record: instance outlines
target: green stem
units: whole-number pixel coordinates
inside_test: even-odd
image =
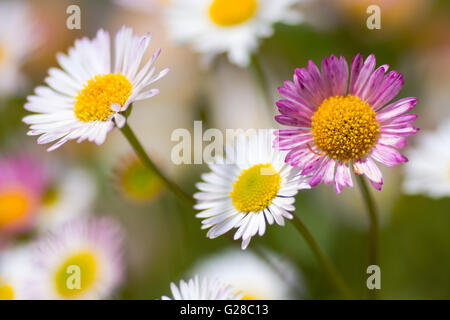
[[[350,299],[351,295],[350,291],[342,278],[332,263],[328,259],[323,252],[312,235],[307,228],[299,218],[295,214],[292,221],[297,230],[299,231],[309,246],[316,256],[319,262],[325,270],[330,280],[333,284],[338,293],[345,299]]]
[[[379,226],[376,208],[373,198],[371,195],[365,179],[361,174],[357,177],[362,195],[364,199],[368,211],[370,223],[369,234],[369,265],[378,265],[378,230]],[[375,300],[377,291],[378,290],[374,289],[369,291],[371,298]]]
[[[186,193],[175,183],[166,176],[156,165],[149,157],[141,144],[132,130],[126,122],[125,126],[121,130],[121,131],[132,147],[143,163],[158,176],[173,193],[188,204],[189,206],[193,206],[195,203],[194,199]]]

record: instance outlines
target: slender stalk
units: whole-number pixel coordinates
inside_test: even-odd
[[[365,179],[361,174],[357,177],[362,195],[364,199],[368,211],[370,223],[369,232],[369,265],[378,265],[378,230],[379,226],[376,208],[373,198],[370,193]],[[376,299],[377,288],[369,291],[371,299]]]
[[[300,219],[295,215],[292,221],[297,230],[299,231],[309,246],[316,256],[322,266],[325,270],[330,280],[333,284],[338,293],[345,299],[350,299],[351,295],[350,291],[342,278],[332,263],[330,262],[321,249],[310,232]]]
[[[166,176],[156,165],[147,154],[143,147],[128,124],[127,122],[124,127],[121,130],[121,131],[132,147],[143,163],[158,176],[173,193],[188,204],[190,206],[194,205],[195,203],[194,199],[186,193],[175,183]]]

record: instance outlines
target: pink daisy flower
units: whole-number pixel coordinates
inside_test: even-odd
[[[0,158],[0,235],[10,234],[25,231],[33,224],[45,190],[46,182],[44,168],[30,157],[22,156],[7,158]]]
[[[288,152],[285,161],[293,166],[302,168],[302,174],[311,176],[309,183],[313,187],[323,182],[330,184],[334,181],[335,193],[340,193],[345,186],[352,187],[353,183],[351,175],[352,170],[359,175],[365,174],[376,190],[382,190],[383,178],[376,162],[392,167],[403,162],[407,162],[407,158],[398,151],[406,145],[405,137],[416,133],[418,129],[411,124],[418,115],[405,113],[414,107],[417,101],[415,97],[404,98],[388,104],[398,93],[404,84],[403,75],[394,70],[386,74],[389,65],[383,65],[375,69],[376,63],[375,56],[371,55],[364,61],[362,55],[358,53],[351,63],[350,74],[346,58],[333,56],[323,58],[320,72],[314,62],[309,61],[307,68],[296,69],[292,81],[285,81],[279,92],[286,98],[276,102],[281,115],[275,117],[278,123],[293,127],[276,131],[277,138],[274,142],[274,147]]]

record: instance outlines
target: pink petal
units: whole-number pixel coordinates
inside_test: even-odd
[[[335,178],[335,192],[339,194],[345,186],[349,187],[353,187],[353,183],[349,167],[344,163],[343,162],[339,162],[337,168]]]
[[[343,95],[347,92],[348,74],[348,65],[344,57],[337,58],[335,55],[331,55],[329,59],[326,57],[323,59],[321,68],[322,72],[322,76],[323,82],[329,87],[330,96]]]
[[[294,103],[288,100],[280,100],[276,102],[276,104],[280,113],[284,115],[299,118],[303,118],[310,121],[313,113],[307,109],[307,111],[297,107]]]
[[[349,93],[354,94],[355,90],[355,84],[361,69],[363,65],[363,57],[361,53],[358,53],[353,59],[351,65],[351,71],[349,89]]]
[[[369,180],[378,184],[383,184],[383,179],[382,174],[378,167],[373,160],[369,157],[367,157],[367,158],[363,160],[359,160],[354,163],[355,173],[359,174],[363,174],[366,175]]]
[[[360,95],[361,99],[365,100],[375,91],[376,91],[382,82],[383,81],[386,70],[386,66],[382,66],[378,68],[375,71],[370,77],[367,83],[362,91]]]
[[[311,126],[311,122],[308,120],[301,118],[299,119],[283,115],[276,115],[275,118],[275,120],[279,123],[283,125],[293,126],[300,127],[309,127]]]
[[[382,134],[386,134],[402,136],[407,136],[412,135],[418,132],[420,130],[419,129],[411,125],[400,128],[387,128],[383,127],[380,129],[380,133]]]
[[[294,75],[294,82],[299,95],[307,101],[310,101],[315,107],[319,106],[324,99],[329,96],[329,93],[324,89],[325,87],[322,82],[322,79],[318,80],[313,77],[305,68],[296,68]]]
[[[304,162],[303,167],[303,169],[301,173],[302,175],[307,176],[311,174],[316,171],[319,167],[323,159],[323,156],[319,156],[312,154],[315,156],[312,156],[310,160]]]
[[[410,110],[414,107],[417,102],[417,98],[413,97],[407,97],[409,98],[404,98],[397,101],[388,105],[378,112],[377,111],[377,116],[376,118],[379,123],[382,123],[388,120],[404,113]]]
[[[371,155],[375,160],[386,165],[386,166],[393,167],[397,165],[399,163],[403,163],[408,161],[408,159],[394,148],[380,144],[377,144],[372,150]]]
[[[378,88],[375,92],[373,92],[371,96],[367,98],[366,102],[370,104],[372,108],[376,111],[382,107],[396,96],[403,86],[404,82],[403,75],[395,71],[391,71],[386,75],[384,80],[382,84]]]
[[[364,63],[364,64],[359,73],[356,80],[355,79],[354,87],[351,93],[352,94],[360,96],[361,93],[366,83],[373,72],[376,64],[376,60],[374,55],[372,54],[367,57],[367,58]]]
[[[390,121],[383,124],[382,125],[383,128],[402,128],[409,125],[417,119],[417,115],[415,114],[404,114],[391,119],[390,120]]]
[[[378,139],[378,143],[385,145],[396,147],[396,148],[401,149],[405,147],[406,145],[406,140],[404,137],[400,136],[393,135],[387,134],[381,134],[379,138]]]
[[[324,161],[320,167],[311,178],[309,182],[310,186],[316,186],[322,182],[323,180],[326,184],[330,184],[333,181],[334,177],[335,160],[330,158],[329,158]]]

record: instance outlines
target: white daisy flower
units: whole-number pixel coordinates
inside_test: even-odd
[[[291,166],[284,161],[286,153],[272,148],[272,142],[275,137],[273,130],[259,130],[257,134],[243,134],[238,136],[233,148],[228,150],[225,159],[218,159],[217,163],[208,165],[213,172],[202,175],[202,181],[195,186],[201,191],[193,195],[198,201],[194,208],[202,211],[196,216],[204,219],[202,229],[211,228],[206,235],[212,239],[224,234],[234,228],[238,228],[233,238],[236,240],[242,238],[242,249],[246,249],[252,237],[258,233],[261,237],[265,233],[266,223],[284,225],[284,219],[293,219],[295,196],[300,189],[310,189],[306,177],[300,175],[300,170]]]
[[[299,285],[300,277],[295,267],[290,263],[271,253],[266,254],[268,262],[252,252],[245,252],[233,249],[230,249],[214,255],[194,266],[193,272],[209,278],[217,278],[229,284],[243,295],[242,300],[282,300],[298,298],[298,293],[302,291]]]
[[[25,78],[20,69],[24,63],[43,41],[42,29],[39,27],[37,19],[33,18],[29,8],[23,1],[2,1],[0,5],[0,95],[12,94],[16,92],[24,86]]]
[[[18,246],[16,247],[8,248],[0,253],[0,300],[18,300],[27,299],[28,286],[27,286],[29,277],[33,276],[33,271],[30,256],[31,258],[29,247],[25,246]]]
[[[258,47],[260,38],[269,37],[273,32],[273,24],[278,22],[291,23],[299,23],[301,15],[291,7],[301,1],[298,0],[191,0],[173,0],[172,6],[168,10],[168,30],[176,42],[191,44],[197,52],[204,54],[207,61],[222,53],[227,53],[230,62],[242,67],[247,66],[250,61],[249,57]]]
[[[44,194],[43,199],[36,222],[37,228],[43,231],[55,228],[71,220],[81,216],[85,216],[89,212],[94,200],[96,192],[95,183],[89,174],[84,170],[76,168],[69,168],[58,174],[58,179],[51,183]]]
[[[405,167],[405,179],[403,186],[405,192],[411,194],[422,193],[431,197],[436,198],[450,196],[450,118],[440,125],[437,131],[433,132],[425,132],[418,136],[418,145],[409,151],[408,156],[409,161]]]
[[[171,283],[170,286],[173,298],[166,296],[162,296],[162,300],[240,300],[240,294],[235,294],[234,290],[231,286],[227,285],[216,279],[203,278],[195,277],[187,281],[181,280],[178,287],[175,283]]]
[[[120,228],[110,220],[105,218],[85,219],[71,222],[66,224],[53,233],[46,235],[37,245],[34,259],[36,266],[34,272],[37,280],[30,285],[30,291],[33,299],[101,299],[110,298],[123,279],[124,272],[123,245],[123,235]]]
[[[29,96],[25,108],[29,111],[39,113],[27,116],[22,120],[31,127],[28,135],[41,135],[38,139],[38,144],[45,144],[58,140],[48,151],[54,150],[70,140],[76,139],[79,143],[86,139],[99,145],[103,144],[108,133],[116,126],[120,128],[125,125],[126,119],[123,113],[133,102],[149,98],[159,93],[159,90],[149,87],[156,81],[166,75],[169,69],[156,73],[153,65],[161,50],[157,51],[142,68],[141,63],[151,40],[150,34],[139,36],[133,33],[132,28],[122,27],[116,34],[114,41],[114,57],[112,57],[110,39],[109,34],[103,30],[99,30],[96,37],[92,40],[85,38],[75,41],[75,46],[69,49],[68,55],[59,53],[56,58],[63,69],[51,68],[45,81],[48,86],[40,86],[35,89],[35,95]]]

